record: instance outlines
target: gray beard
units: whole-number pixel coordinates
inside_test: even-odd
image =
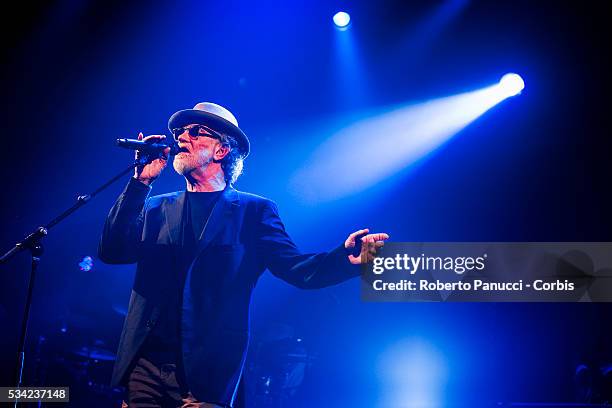
[[[180,175],[184,176],[199,168],[204,168],[214,160],[211,156],[202,161],[202,156],[195,158],[191,155],[190,157],[176,160],[178,159],[175,155],[173,162],[173,167],[176,172]]]

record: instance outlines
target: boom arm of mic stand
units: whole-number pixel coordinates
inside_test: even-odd
[[[11,249],[5,253],[0,258],[0,264],[5,263],[15,255],[25,249],[29,249],[41,239],[48,234],[48,230],[56,225],[76,211],[81,207],[87,203],[98,194],[137,166],[141,166],[147,163],[152,159],[146,156],[139,159],[106,182],[89,194],[78,196],[75,204],[50,221],[46,225],[39,227],[19,242]]]

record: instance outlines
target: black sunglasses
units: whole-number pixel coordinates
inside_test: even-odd
[[[175,140],[177,142],[180,135],[187,131],[190,137],[194,139],[200,137],[210,137],[216,139],[221,140],[221,135],[213,130],[203,125],[196,125],[192,126],[188,126],[176,128],[172,129],[172,133]]]

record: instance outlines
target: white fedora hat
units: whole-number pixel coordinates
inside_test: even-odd
[[[209,102],[202,102],[195,105],[193,109],[186,109],[175,112],[169,119],[168,126],[170,130],[178,128],[190,124],[200,124],[209,126],[214,130],[227,134],[236,140],[238,149],[246,159],[250,151],[250,143],[248,138],[244,132],[238,127],[238,123],[234,115],[227,109],[217,104]]]

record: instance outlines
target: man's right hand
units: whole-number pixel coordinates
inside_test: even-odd
[[[139,181],[147,185],[151,185],[153,182],[161,173],[166,166],[169,158],[170,146],[163,151],[163,158],[158,158],[143,166],[138,166],[135,170],[134,178]],[[138,139],[146,142],[153,143],[163,140],[167,136],[163,135],[151,135],[144,138],[142,133],[139,132]],[[138,151],[136,151],[135,159],[139,159],[143,155]]]

